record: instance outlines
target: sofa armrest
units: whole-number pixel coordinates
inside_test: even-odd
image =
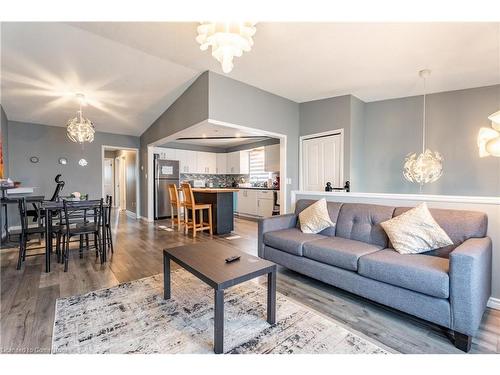
[[[263,218],[258,221],[258,256],[264,259],[264,244],[263,239],[264,233],[279,230],[292,228],[296,226],[297,222],[297,215],[293,213],[288,214]]]
[[[450,253],[450,268],[449,272],[450,280],[450,298],[452,318],[452,329],[459,332],[473,337],[479,326],[489,298],[491,293],[492,251],[492,243],[489,237],[483,238],[472,238],[465,241]]]

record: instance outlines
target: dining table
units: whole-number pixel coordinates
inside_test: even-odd
[[[53,248],[52,238],[53,234],[53,218],[57,214],[64,209],[64,204],[62,200],[58,201],[45,201],[41,202],[40,209],[43,213],[43,217],[45,229],[45,262],[46,268],[45,272],[50,272],[51,262],[51,256]],[[104,229],[101,234],[101,243],[102,249],[101,254],[103,262],[106,262],[106,232]],[[104,209],[109,207],[107,203],[103,203],[103,209],[101,212],[101,217],[102,223],[105,223],[106,216],[105,214],[106,210]]]

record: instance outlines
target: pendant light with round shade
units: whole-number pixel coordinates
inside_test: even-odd
[[[426,80],[430,75],[431,71],[427,69],[419,71],[419,75],[422,79],[424,83],[423,108],[422,137],[422,153],[419,154],[415,153],[408,154],[405,159],[403,173],[405,179],[411,182],[419,184],[421,192],[424,184],[431,183],[439,179],[443,172],[443,159],[440,153],[426,148],[425,146],[426,128]]]

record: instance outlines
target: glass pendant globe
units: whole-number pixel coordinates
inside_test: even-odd
[[[68,121],[66,126],[67,130],[67,135],[70,140],[76,143],[81,143],[88,142],[90,143],[94,140],[95,128],[92,122],[83,116],[82,112],[78,111],[76,117]]]
[[[440,178],[443,172],[443,159],[440,153],[427,149],[422,153],[418,154],[414,153],[410,154],[405,158],[403,174],[408,181],[421,185],[434,182]]]
[[[493,156],[500,157],[500,135],[499,135],[495,138],[491,139],[487,142],[486,143],[485,148],[488,153]]]

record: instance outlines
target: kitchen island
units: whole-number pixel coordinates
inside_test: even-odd
[[[212,204],[212,213],[213,233],[218,235],[230,233],[234,228],[234,217],[233,194],[238,192],[240,189],[228,188],[192,188],[196,203],[205,204]],[[208,221],[207,212],[204,212],[204,221]]]

